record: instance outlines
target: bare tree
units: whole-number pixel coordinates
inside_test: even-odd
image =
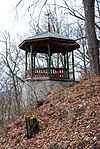
[[[95,6],[95,0],[91,1],[93,0],[83,0],[83,4],[85,15],[85,17],[83,13],[83,16],[78,9],[73,8],[73,6],[68,4],[66,0],[63,0],[66,7],[65,8],[69,11],[70,15],[71,15],[81,20],[85,21],[86,26],[86,30],[87,36],[86,34],[88,41],[88,52],[90,60],[90,63],[91,73],[96,75],[100,75],[100,71],[99,58],[99,53],[98,42],[96,33],[96,29],[100,30],[100,27],[98,21],[97,21],[100,14],[99,8],[99,4],[100,2],[97,0],[97,4]],[[98,11],[98,16],[96,12],[96,14],[95,13],[96,11],[97,11]],[[96,16],[96,20],[95,18]]]
[[[83,0],[83,1],[85,16],[86,29],[88,42],[89,52],[90,60],[91,72],[93,72],[93,74],[98,75],[100,75],[100,71],[99,58],[99,54],[98,41],[96,36],[95,25],[95,19],[94,21],[95,17],[95,9],[94,11],[95,7],[94,9],[95,4],[95,0]]]
[[[2,122],[3,125],[6,121],[9,121],[20,114],[22,105],[21,95],[21,91],[22,83],[19,78],[20,78],[21,74],[23,70],[23,55],[20,50],[16,47],[16,43],[15,42],[11,40],[11,36],[10,34],[5,32],[6,33],[1,33],[1,38],[0,42],[3,47],[3,51],[0,54],[1,66],[0,73],[2,74],[0,78],[0,100],[1,104],[0,113],[1,118],[0,119]]]

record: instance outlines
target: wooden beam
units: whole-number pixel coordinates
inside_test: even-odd
[[[35,69],[35,54],[34,56],[34,60],[33,65],[33,69]]]
[[[51,67],[51,57],[50,48],[50,44],[48,42],[48,75],[50,78],[51,74],[51,69],[50,71]]]
[[[73,75],[73,79],[75,82],[75,76],[74,63],[74,51],[72,51],[72,63]]]
[[[32,45],[30,45],[31,57],[31,76],[33,79],[33,50]]]
[[[25,57],[25,80],[27,77],[27,54],[28,52],[26,48]]]
[[[65,53],[63,53],[64,57],[64,68],[66,68],[66,57]]]
[[[68,51],[66,51],[67,60],[67,64],[68,76],[68,80],[69,78],[69,62]]]

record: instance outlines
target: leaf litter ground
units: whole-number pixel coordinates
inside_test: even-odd
[[[66,88],[62,88],[56,89],[52,91],[41,101],[44,103],[39,106],[37,104],[33,104],[27,107],[24,113],[15,121],[6,127],[1,130],[0,137],[0,148],[3,149],[100,149],[100,77],[96,77],[88,80],[86,80],[72,87]],[[25,117],[29,114],[37,115],[36,116],[39,123],[40,130],[41,131],[30,139],[27,139],[26,133],[25,122]]]

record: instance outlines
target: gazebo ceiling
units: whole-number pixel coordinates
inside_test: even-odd
[[[29,50],[28,46],[29,47],[31,44],[32,46],[34,51],[36,51],[38,53],[48,53],[48,44],[49,42],[50,46],[51,53],[62,53],[66,51],[66,50],[71,51],[76,49],[80,47],[78,43],[76,43],[76,41],[65,36],[60,34],[48,32],[44,33],[40,35],[37,35],[30,38],[25,39],[19,46],[20,49],[27,50],[27,49]]]

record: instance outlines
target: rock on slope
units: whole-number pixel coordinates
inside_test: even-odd
[[[0,137],[0,148],[3,149],[100,149],[100,77],[97,77],[97,78],[86,80],[72,87],[68,88],[55,89],[49,94],[45,98],[42,105],[38,107],[36,104],[34,105],[29,106],[19,119],[5,128],[4,130],[1,130]],[[27,139],[26,135],[25,122],[25,117],[30,113],[36,115],[39,122],[40,130],[41,131],[30,139]]]

